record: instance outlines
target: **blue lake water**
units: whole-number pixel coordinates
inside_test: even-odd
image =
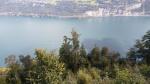
[[[7,56],[11,55],[15,55],[17,56],[21,54],[25,55],[30,54],[34,55],[34,49],[37,48],[44,48],[48,50],[56,50],[56,52],[61,45],[63,38],[64,35],[70,36],[70,31],[71,33],[72,28],[79,32],[80,36],[81,42],[89,46],[86,48],[91,47],[88,45],[96,45],[94,44],[101,45],[108,45],[121,52],[123,56],[125,56],[125,52],[131,47],[132,47],[135,42],[136,39],[140,39],[145,33],[146,31],[150,30],[150,17],[110,17],[94,18],[72,19],[66,18],[68,19],[60,18],[51,18],[45,17],[41,18],[23,17],[13,17],[1,16],[0,19],[0,66],[4,66],[4,60]]]

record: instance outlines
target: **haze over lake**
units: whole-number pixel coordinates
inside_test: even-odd
[[[1,16],[0,19],[0,66],[4,66],[4,58],[10,55],[15,55],[17,56],[21,54],[25,55],[29,54],[33,55],[34,53],[35,48],[44,48],[48,50],[58,50],[61,45],[63,38],[64,35],[70,36],[70,31],[71,33],[72,28],[81,34],[80,35],[81,43],[84,43],[86,47],[90,50],[91,46],[96,44],[96,45],[100,46],[102,45],[106,46],[110,46],[111,49],[121,52],[122,56],[125,56],[126,51],[131,47],[132,47],[135,42],[136,39],[140,39],[145,33],[146,31],[150,30],[150,17],[111,17],[91,18],[74,19],[72,18],[49,18],[45,17],[41,18],[34,17],[36,18],[28,17],[13,17]]]

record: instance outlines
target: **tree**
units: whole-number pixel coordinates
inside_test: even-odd
[[[80,48],[80,56],[86,58],[87,54],[85,49],[83,44]]]
[[[66,64],[67,68],[70,68],[70,65],[69,65],[71,61],[70,58],[71,60],[71,51],[72,45],[70,43],[70,38],[69,38],[66,36],[64,36],[64,42],[61,47],[59,51],[60,59],[60,60]]]
[[[107,70],[109,77],[114,78],[116,77],[115,66],[116,65],[118,65],[116,64],[120,61],[118,61],[120,56],[120,53],[116,52],[112,52],[109,57],[110,62],[108,70]]]
[[[128,53],[127,54],[127,55],[129,59],[135,58],[137,57],[135,57],[137,52],[136,49],[137,48],[130,48]]]
[[[36,62],[36,67],[35,71],[36,69],[35,73],[36,73],[35,79],[36,83],[34,84],[61,84],[61,80],[62,81],[65,69],[64,63],[60,62],[59,60],[59,56],[58,56],[52,52],[50,53],[48,53],[44,50],[39,49],[37,50],[36,51],[36,60],[35,58]]]
[[[21,80],[22,84],[34,84],[35,82],[34,78],[35,74],[34,70],[35,72],[34,68],[35,70],[35,67],[33,61],[33,60],[30,55],[25,56],[21,55],[20,54],[19,59],[21,63],[21,69],[18,74],[19,74],[19,76]]]
[[[85,68],[89,67],[90,65],[88,60],[86,51],[84,47],[84,46],[83,44],[80,48],[80,63],[79,63],[82,68],[84,67]]]
[[[100,55],[101,57],[100,52],[100,51],[99,47],[95,46],[92,50],[90,54],[90,58],[92,66],[99,67],[100,67],[101,59]]]
[[[111,64],[113,65],[114,63],[118,63],[117,62],[120,57],[120,53],[118,52],[113,52],[111,55],[110,60],[111,58]]]
[[[69,38],[66,36],[64,36],[64,41],[59,51],[60,59],[61,61],[65,63],[67,68],[70,69],[75,72],[81,67],[86,64],[87,64],[86,53],[86,49],[85,51],[84,46],[81,46],[80,48],[79,35],[76,31],[72,30],[71,35],[73,37]]]
[[[5,64],[9,65],[8,66],[12,64],[15,64],[16,62],[16,56],[15,55],[11,55],[6,58],[5,59]]]
[[[109,66],[110,62],[109,49],[107,47],[103,47],[101,51],[102,60],[102,64],[100,65],[102,65],[102,69],[104,69]]]
[[[7,56],[9,57],[5,59],[5,62],[10,70],[8,72],[6,78],[6,83],[9,84],[20,84],[21,83],[18,72],[20,71],[20,64],[16,61],[16,57],[13,55],[9,55],[11,56]]]
[[[143,36],[143,38],[142,38],[143,49],[140,49],[141,52],[141,51],[144,57],[144,60],[148,65],[150,65],[150,31],[149,31]],[[143,49],[145,49],[143,50]]]
[[[7,63],[9,68],[10,68],[10,70],[7,75],[8,75],[6,78],[7,83],[8,83],[12,84],[10,83],[17,84],[19,83],[24,84],[33,84],[34,81],[32,76],[33,72],[32,67],[33,69],[33,65],[32,61],[33,61],[30,56],[30,55],[25,56],[21,55],[19,57],[19,61],[15,59],[15,57],[16,56],[12,55],[5,59],[7,61],[4,63]]]
[[[73,66],[72,69],[75,73],[80,67],[80,58],[81,60],[80,53],[80,48],[79,39],[79,35],[76,31],[72,30],[71,34],[72,36],[71,40],[72,44],[71,55],[71,60],[70,58],[71,62],[70,64]]]
[[[132,58],[137,58],[137,56],[139,56],[143,57],[143,62],[144,62],[149,65],[150,65],[150,53],[149,55],[150,51],[150,31],[146,32],[147,33],[143,36],[142,40],[137,40],[136,43],[133,48],[131,48],[128,54],[129,56],[127,57]]]
[[[16,64],[13,64],[9,66],[10,70],[7,74],[6,80],[7,84],[21,84],[21,83],[18,72],[19,72],[20,69],[19,64],[15,63]]]

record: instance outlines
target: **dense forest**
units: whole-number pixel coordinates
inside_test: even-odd
[[[18,59],[16,56],[9,56],[5,59],[8,69],[6,73],[0,77],[0,84],[150,84],[150,31],[146,32],[146,33],[141,39],[136,41],[135,45],[130,49],[129,50],[126,58],[122,58],[122,57],[119,52],[115,52],[104,46],[104,47],[99,48],[99,47],[95,45],[95,47],[90,51],[92,52],[87,52],[84,46],[84,44],[81,44],[79,40],[79,35],[76,31],[72,30],[71,35],[71,37],[65,36],[64,37],[63,42],[59,50],[59,54],[54,51],[49,52],[43,49],[36,49],[35,52],[35,56],[27,55],[28,56],[20,55]]]

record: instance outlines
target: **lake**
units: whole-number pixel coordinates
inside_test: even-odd
[[[35,18],[29,17],[18,17],[12,16],[14,17],[6,16],[0,16],[0,57],[1,55],[0,62],[0,66],[4,66],[4,60],[6,57],[10,55],[14,55],[18,56],[21,54],[25,55],[29,54],[34,55],[34,52],[35,48],[44,48],[48,50],[55,50],[57,51],[61,45],[63,38],[64,35],[70,36],[70,33],[72,29],[73,29],[80,33],[80,37],[81,43],[85,44],[86,47],[89,51],[94,45],[101,46],[107,46],[111,48],[113,50],[118,51],[123,55],[121,56],[125,56],[125,54],[130,47],[132,47],[135,42],[136,39],[140,39],[145,33],[146,31],[150,30],[150,17],[111,17],[91,18],[84,18],[80,19],[70,18],[56,18],[44,17],[40,18],[36,17]]]

